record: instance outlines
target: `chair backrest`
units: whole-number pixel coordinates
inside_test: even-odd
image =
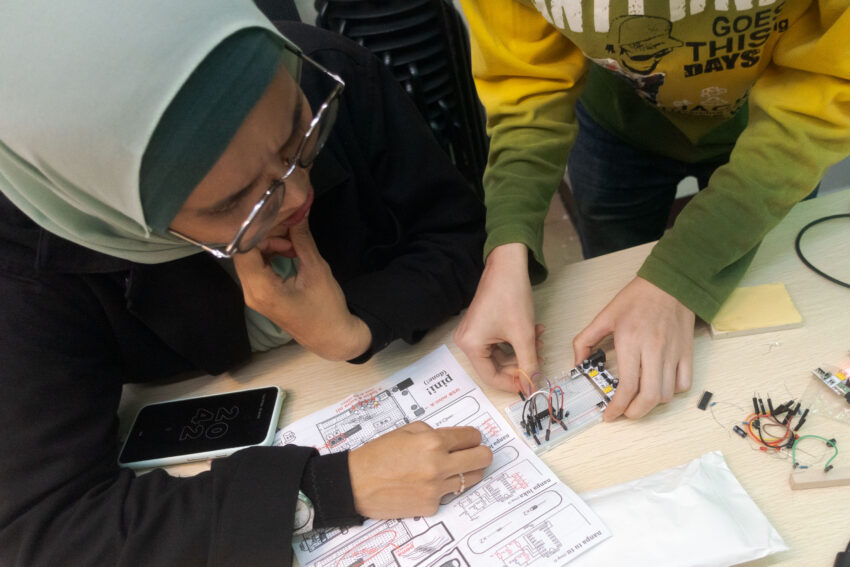
[[[486,162],[488,147],[483,109],[477,97],[471,74],[469,41],[465,25],[453,5],[445,0],[316,0],[317,26],[343,34],[374,52],[404,88],[430,126],[437,140],[478,194],[483,197],[481,179]]]
[[[271,21],[281,20],[294,21],[301,21],[297,8],[293,0],[254,0],[257,6],[266,16]]]

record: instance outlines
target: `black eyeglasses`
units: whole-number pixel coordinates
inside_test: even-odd
[[[286,181],[297,168],[305,169],[310,167],[326,142],[337,117],[340,96],[345,85],[342,79],[302,53],[294,52],[303,60],[312,65],[335,82],[333,90],[316,112],[293,157],[288,160],[289,164],[286,172],[271,184],[254,206],[229,244],[212,244],[200,242],[170,228],[169,233],[203,249],[217,258],[227,259],[238,253],[244,253],[254,248],[272,227],[284,200],[286,189]]]

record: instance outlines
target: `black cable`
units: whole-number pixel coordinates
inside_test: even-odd
[[[813,226],[831,220],[839,218],[850,218],[850,214],[836,214],[822,217],[811,222],[802,228],[799,232],[795,240],[795,251],[800,260],[811,270],[822,277],[834,283],[850,289],[850,283],[844,282],[834,277],[829,275],[817,268],[808,261],[801,251],[800,244],[802,237],[807,230]]]
[[[837,554],[833,567],[850,567],[850,543],[848,543],[846,550]]]

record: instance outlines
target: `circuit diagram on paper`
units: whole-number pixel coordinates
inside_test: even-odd
[[[323,454],[353,449],[389,431],[419,419],[435,428],[470,424],[482,432],[482,440],[493,452],[493,459],[482,480],[459,495],[446,494],[435,516],[377,521],[372,519],[355,528],[318,530],[293,538],[293,547],[301,565],[321,567],[545,567],[562,565],[610,536],[609,531],[576,494],[566,487],[520,439],[444,346],[387,379],[299,421],[278,432],[275,445],[292,443],[314,447]]]
[[[319,434],[325,442],[324,446],[331,452],[351,450],[380,435],[409,423],[424,414],[425,410],[419,406],[409,390],[413,380],[407,378],[390,389],[371,394],[367,397],[358,400],[352,406],[317,424]]]

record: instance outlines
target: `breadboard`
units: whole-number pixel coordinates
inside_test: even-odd
[[[542,428],[530,433],[524,425],[523,416],[525,401],[519,401],[505,408],[508,419],[516,430],[522,440],[533,450],[539,454],[549,450],[588,427],[601,421],[603,413],[615,393],[618,380],[604,367],[605,355],[601,350],[559,378],[547,382],[545,390],[560,388],[564,392],[563,403],[564,416],[562,421],[566,429],[556,422],[549,422],[548,413],[540,419]]]

